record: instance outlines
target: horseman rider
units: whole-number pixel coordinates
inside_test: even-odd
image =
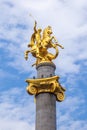
[[[35,39],[36,47],[37,49],[36,51],[37,55],[38,58],[39,54],[39,49],[41,46],[41,34],[40,34],[42,30],[43,29],[38,28],[40,29],[36,29],[37,22],[35,21],[34,29]],[[40,58],[40,57],[39,56],[39,58]]]

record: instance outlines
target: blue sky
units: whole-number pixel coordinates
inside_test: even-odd
[[[87,94],[87,1],[85,0],[27,0],[0,0],[0,130],[35,130],[35,108],[34,97],[27,94],[26,89],[27,84],[25,82],[26,78],[31,78],[36,75],[36,71],[35,67],[31,67],[35,59],[29,54],[29,60],[26,62],[24,58],[24,52],[27,48],[27,45],[33,32],[33,27],[34,23],[33,19],[28,14],[32,14],[37,21],[39,27],[43,29],[50,24],[52,26],[53,32],[56,37],[60,43],[64,46],[63,50],[59,49],[60,52],[58,58],[54,62],[56,65],[56,75],[60,76],[60,82],[66,89],[66,96],[65,100],[61,103],[57,103],[57,129],[62,130],[87,130],[87,98],[86,100]]]

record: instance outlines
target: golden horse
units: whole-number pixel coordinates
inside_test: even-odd
[[[35,64],[31,65],[34,66],[32,65],[37,65],[42,62],[53,62],[51,61],[57,57],[59,53],[58,48],[58,46],[62,48],[63,50],[63,47],[59,44],[58,43],[55,37],[50,35],[52,34],[52,30],[50,26],[48,26],[48,27],[44,29],[42,38],[41,35],[41,31],[43,30],[39,29],[37,31],[36,26],[36,21],[34,27],[34,32],[31,37],[31,41],[28,46],[29,47],[32,49],[26,51],[25,54],[25,58],[27,61],[28,57],[28,53],[31,53],[36,59],[37,57]],[[50,48],[54,48],[56,52],[55,54],[49,53],[48,50]],[[53,41],[54,39],[54,43]]]

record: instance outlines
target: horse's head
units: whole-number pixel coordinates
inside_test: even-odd
[[[45,28],[43,32],[43,36],[42,43],[43,48],[47,49],[50,48],[50,43],[51,45],[52,38],[51,33],[52,35],[52,30],[51,26],[49,26]]]
[[[48,26],[47,28],[47,32],[48,34],[52,34],[52,30],[51,26]]]
[[[43,37],[46,37],[51,35],[52,34],[52,30],[51,26],[49,26],[45,28],[43,32]]]

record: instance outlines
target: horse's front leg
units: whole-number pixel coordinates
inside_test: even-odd
[[[58,42],[55,36],[52,36],[52,40],[53,38],[55,42],[58,43]]]
[[[28,54],[30,51],[28,49],[26,52],[25,50],[24,56],[27,61],[28,58]]]

